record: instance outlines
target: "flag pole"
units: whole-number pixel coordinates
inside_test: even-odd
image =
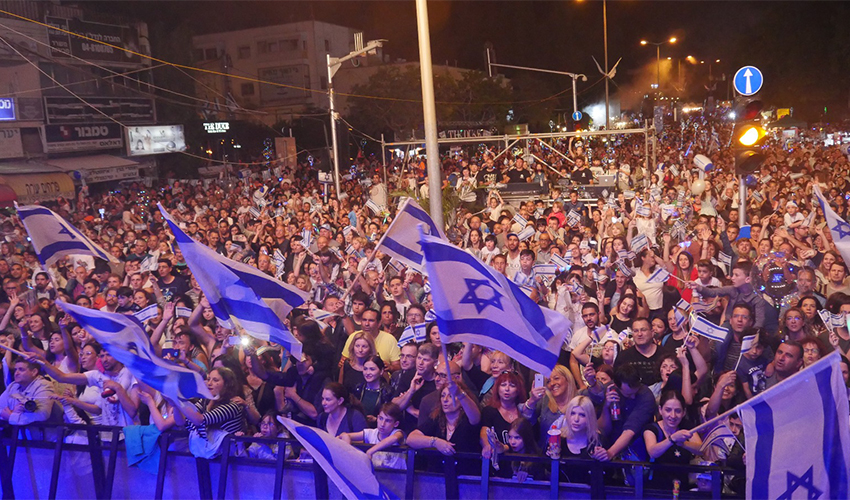
[[[372,254],[367,261],[366,265],[358,273],[346,291],[340,299],[344,302],[350,294],[358,280],[364,275],[369,265],[375,258],[377,251],[382,245],[385,239],[398,219],[396,217],[378,242],[375,247]],[[401,213],[409,202],[411,198],[406,198],[396,213]]]
[[[2,344],[0,344],[0,349],[4,349],[17,355],[24,358],[29,358],[31,354],[28,354],[10,347],[8,347]]]

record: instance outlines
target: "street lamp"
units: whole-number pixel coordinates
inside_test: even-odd
[[[652,45],[656,46],[657,52],[657,69],[656,88],[660,88],[660,46],[667,43],[673,44],[676,43],[677,39],[676,37],[672,37],[667,40],[660,42],[652,42],[645,40],[641,40],[640,44],[644,46],[648,45]]]
[[[377,49],[381,47],[386,40],[374,40],[368,42],[366,46],[358,49],[341,58],[336,58],[327,53],[327,65],[329,108],[331,123],[332,147],[332,156],[334,168],[334,180],[337,197],[341,196],[341,189],[339,165],[337,150],[338,149],[336,124],[338,117],[334,107],[334,95],[332,79],[343,63],[353,58],[366,54],[373,54],[377,53]],[[360,44],[362,44],[362,38],[360,38]]]

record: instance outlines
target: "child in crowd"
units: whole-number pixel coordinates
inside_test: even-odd
[[[245,442],[239,441],[237,444],[237,455],[246,455],[252,458],[257,458],[271,460],[277,459],[279,448],[277,443],[273,444],[257,442],[251,443],[245,450]],[[276,412],[270,411],[263,416],[259,424],[260,431],[254,434],[254,438],[289,438],[289,434],[278,421]],[[289,457],[291,453],[290,445],[285,445],[285,457]],[[235,436],[244,436],[244,432],[236,432]]]
[[[350,433],[342,433],[338,437],[347,443],[358,442],[374,445],[366,451],[375,467],[402,470],[406,469],[405,455],[401,453],[387,452],[380,451],[390,447],[401,445],[404,440],[404,434],[398,427],[403,416],[403,412],[398,405],[391,403],[386,403],[381,408],[377,418],[377,427],[364,429],[363,431]]]

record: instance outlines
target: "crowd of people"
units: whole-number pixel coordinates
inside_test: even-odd
[[[769,141],[762,169],[753,176],[745,205],[740,204],[726,121],[695,118],[666,124],[654,165],[644,154],[643,136],[615,136],[530,143],[524,151],[501,151],[485,148],[443,158],[444,196],[459,200],[446,215],[448,238],[518,284],[537,302],[566,316],[573,326],[552,374],[536,374],[501,352],[472,344],[447,344],[445,357],[426,277],[383,254],[377,244],[392,222],[400,196],[428,196],[425,163],[394,161],[388,166],[362,156],[343,181],[343,193],[325,195],[312,166],[257,168],[253,179],[169,180],[153,187],[136,184],[123,189],[81,190],[77,199],[45,203],[112,254],[119,263],[75,255],[43,270],[19,219],[12,213],[1,220],[5,241],[0,246],[0,344],[28,353],[24,358],[2,350],[0,420],[19,426],[39,421],[186,429],[197,438],[188,445],[197,456],[214,456],[224,435],[286,436],[278,416],[320,428],[347,442],[369,444],[368,453],[376,467],[403,469],[408,463],[394,448],[435,449],[445,456],[471,451],[492,460],[493,475],[522,481],[549,477],[544,463],[504,460],[512,454],[683,464],[722,464],[738,471],[723,484],[728,493],[743,495],[745,439],[736,414],[724,419],[732,434],[716,442],[690,430],[776,384],[836,349],[846,357],[850,343],[847,325],[823,319],[850,313],[850,277],[820,208],[812,200],[812,186],[819,185],[837,214],[847,218],[850,162],[841,151],[810,138]],[[287,317],[286,324],[304,348],[300,359],[267,342],[239,336],[219,323],[155,205],[161,202],[190,236],[226,257],[244,262],[309,294],[310,300]],[[174,402],[142,383],[55,304],[56,300],[127,315],[155,305],[157,314],[143,322],[155,350],[167,360],[203,374],[214,400]],[[710,488],[710,478],[658,471],[646,478],[652,488]],[[308,459],[299,446],[241,445],[237,453],[263,458]],[[547,194],[511,205],[502,198],[502,184],[539,183]],[[724,341],[712,340],[689,332],[697,315],[729,329]],[[579,199],[580,187],[609,172],[617,179],[597,200]],[[425,342],[398,343],[405,328],[427,323]],[[563,467],[563,481],[589,482],[588,469]],[[631,483],[630,468],[605,473],[610,484]],[[715,168],[704,173],[693,167],[696,153],[710,157]],[[460,462],[460,473],[478,474],[481,463]],[[440,471],[440,460],[431,457],[416,466]],[[757,345],[742,353],[743,338],[757,333]],[[556,275],[540,273],[538,266],[558,262]],[[664,282],[652,278],[660,268],[670,274]],[[842,372],[848,381],[848,361],[842,357]]]

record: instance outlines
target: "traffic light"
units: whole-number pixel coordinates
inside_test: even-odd
[[[767,132],[759,121],[759,114],[762,108],[761,100],[753,99],[744,103],[737,114],[739,119],[734,128],[732,141],[735,158],[735,165],[736,173],[740,175],[747,175],[756,172],[765,160],[765,156],[761,151],[767,137]]]

